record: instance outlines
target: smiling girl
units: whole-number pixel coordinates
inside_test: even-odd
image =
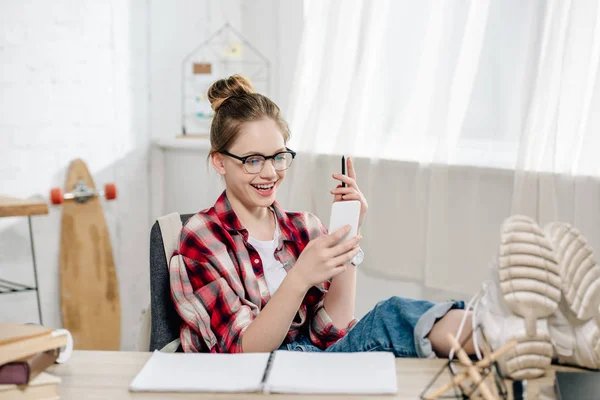
[[[276,200],[277,191],[297,154],[285,146],[291,135],[277,105],[266,97],[255,92],[249,82],[237,75],[214,82],[207,94],[215,113],[210,132],[211,145],[210,158],[213,167],[224,179],[225,189],[212,208],[197,213],[183,226],[178,253],[182,257],[174,257],[170,264],[171,291],[176,309],[183,320],[180,337],[185,352],[269,352],[277,349],[311,351],[351,352],[364,351],[391,351],[398,357],[421,357],[446,356],[450,349],[445,335],[449,332],[455,333],[464,314],[462,302],[439,303],[395,297],[381,302],[358,322],[354,317],[357,267],[362,261],[359,236],[340,244],[340,239],[349,231],[349,227],[328,233],[317,217],[307,212],[290,212],[283,210]],[[360,225],[364,222],[368,206],[358,184],[351,158],[347,162],[348,176],[334,174],[331,178],[347,186],[333,188],[334,201],[357,200],[361,202]],[[462,337],[471,334],[468,328]],[[466,350],[474,351],[470,343]]]

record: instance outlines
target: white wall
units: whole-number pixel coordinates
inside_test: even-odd
[[[242,25],[243,33],[249,42],[254,44],[271,62],[272,69],[271,84],[271,91],[268,95],[281,109],[285,118],[287,113],[303,27],[303,0],[280,1],[276,0],[242,1]]]
[[[149,40],[150,89],[151,93],[150,104],[150,133],[152,138],[172,138],[182,133],[181,120],[181,67],[183,59],[195,48],[203,42],[227,21],[236,29],[241,30],[240,0],[177,0],[173,1],[155,0],[149,0],[149,10],[151,30]]]
[[[46,196],[51,186],[63,186],[68,161],[82,157],[87,163],[98,186],[109,181],[117,182],[119,199],[105,207],[117,268],[122,308],[122,348],[132,349],[142,306],[149,300],[147,275],[148,257],[147,241],[149,229],[148,187],[147,58],[147,6],[145,0],[111,1],[78,0],[32,1],[7,0],[0,2],[0,161],[0,194],[18,197]],[[35,217],[33,221],[44,323],[49,326],[61,326],[58,269],[61,208],[52,208],[48,216]],[[26,219],[0,219],[0,277],[33,284]],[[34,293],[0,296],[0,321],[37,322],[36,302]]]

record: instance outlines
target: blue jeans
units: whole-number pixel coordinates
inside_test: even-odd
[[[396,357],[411,357],[430,358],[435,357],[431,344],[427,337],[436,321],[440,319],[451,309],[464,309],[464,302],[460,301],[456,302],[433,303],[428,301],[411,299],[399,297],[392,297],[379,303],[356,324],[345,336],[325,350],[325,352],[357,352],[380,351],[393,352]],[[319,352],[323,351],[312,344],[307,336],[301,336],[295,341],[281,346],[278,350],[301,351],[312,351]]]

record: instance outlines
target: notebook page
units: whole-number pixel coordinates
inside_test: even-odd
[[[133,391],[180,392],[255,392],[261,390],[262,380],[270,353],[230,354],[169,353],[155,351],[147,362],[131,383],[129,389]]]
[[[265,392],[282,393],[317,394],[393,394],[397,392],[397,383],[395,358],[392,353],[382,352],[344,353],[277,351],[270,369],[265,387]]]

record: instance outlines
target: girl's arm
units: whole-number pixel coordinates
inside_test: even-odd
[[[270,352],[276,350],[284,340],[294,318],[299,309],[307,290],[292,277],[290,272],[264,308],[247,328],[243,334],[242,339],[243,352]]]
[[[325,297],[324,304],[325,311],[329,314],[335,327],[339,329],[345,329],[353,319],[355,308],[356,284],[356,267],[350,264],[345,272],[333,279],[328,292]],[[364,221],[368,206],[367,201],[357,185],[356,178],[356,174],[352,160],[349,156],[347,162],[348,175],[338,174],[333,174],[333,178],[346,184],[346,187],[339,186],[330,193],[334,195],[334,202],[355,200],[361,202],[361,210],[359,220],[359,231]]]
[[[359,239],[355,238],[342,243],[336,244],[348,232],[350,228],[343,228],[330,235],[325,235],[312,240],[302,252],[297,262],[288,273],[282,284],[264,308],[242,334],[242,342],[243,352],[268,352],[276,350],[282,344],[307,291],[313,286],[345,273],[348,267],[345,263],[352,259],[357,253]]]
[[[350,323],[354,320],[355,304],[357,267],[351,264],[348,264],[346,271],[337,276],[333,279],[328,292],[325,296],[324,301],[324,306],[325,310],[332,320],[335,327],[339,329],[346,329]]]

